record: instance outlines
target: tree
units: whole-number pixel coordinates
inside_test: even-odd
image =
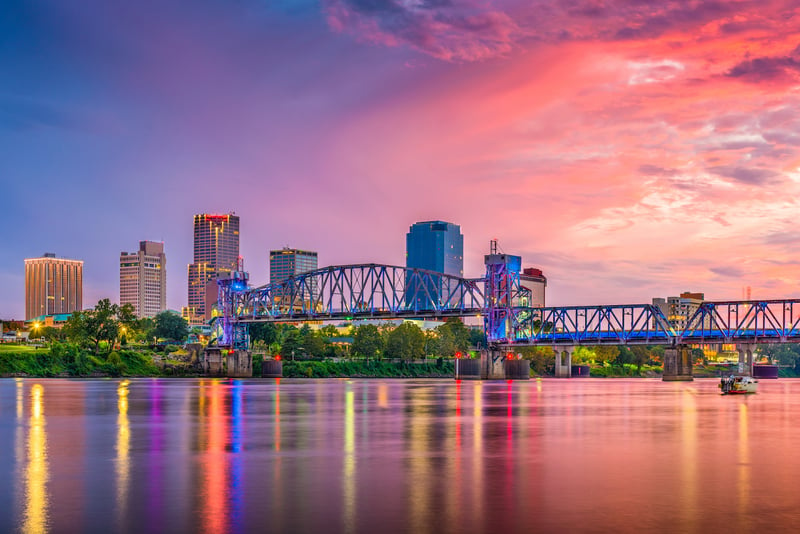
[[[555,365],[555,353],[552,347],[547,346],[543,347],[537,347],[529,346],[527,347],[520,347],[516,350],[521,353],[524,359],[530,360],[531,369],[536,375],[553,374]]]
[[[157,338],[172,341],[177,341],[182,342],[188,337],[189,331],[187,321],[179,315],[170,311],[165,311],[158,314],[154,318],[155,327],[153,330],[153,336]]]
[[[483,328],[470,328],[469,331],[469,346],[478,348],[481,347],[485,348],[487,344],[486,336]]]
[[[301,336],[299,330],[294,328],[292,329],[285,329],[283,332],[280,350],[283,353],[284,357],[290,357],[294,359],[295,354],[299,355],[302,353]]]
[[[581,346],[577,346],[574,350],[571,358],[572,364],[576,365],[583,364],[587,363],[591,361],[595,358],[595,354],[589,347]]]
[[[38,332],[40,337],[48,342],[59,341],[65,339],[65,334],[61,328],[57,328],[50,326],[46,326],[40,328]]]
[[[619,348],[614,345],[603,345],[594,347],[595,361],[604,365],[607,362],[612,364],[620,353]]]
[[[386,355],[393,358],[399,358],[405,360],[411,360],[424,357],[425,351],[425,336],[421,329],[414,323],[404,322],[389,333],[386,348]]]
[[[461,320],[457,318],[450,318],[442,325],[436,328],[437,332],[445,331],[449,332],[452,337],[454,347],[453,351],[442,355],[451,354],[454,352],[465,352],[469,349],[471,337],[471,330],[465,326]]]
[[[279,331],[275,324],[271,323],[255,323],[250,325],[249,329],[250,339],[253,341],[260,341],[268,346],[278,341],[279,337]]]
[[[325,343],[320,334],[309,329],[302,337],[302,347],[303,351],[307,356],[318,357],[323,357],[325,350]],[[301,335],[303,331],[301,328]]]
[[[119,332],[119,313],[120,309],[116,304],[112,304],[109,299],[101,299],[93,310],[74,312],[67,321],[64,327],[66,339],[85,347],[91,346],[96,355],[99,351],[100,342],[107,342],[109,354],[113,348],[113,341],[117,339]]]
[[[619,353],[615,359],[613,364],[621,366],[625,364],[631,364],[634,360],[634,356],[630,349],[627,346],[621,345],[618,348]]]
[[[639,345],[635,345],[630,349],[633,355],[633,361],[630,363],[635,363],[637,366],[637,371],[641,371],[641,366],[649,359],[650,355],[649,350],[644,346]]]
[[[352,351],[354,355],[361,356],[368,360],[371,358],[380,358],[385,349],[384,341],[378,328],[374,325],[360,325],[354,329]]]

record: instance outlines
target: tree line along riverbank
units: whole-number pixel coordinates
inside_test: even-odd
[[[97,355],[70,344],[54,343],[49,347],[40,347],[8,344],[0,345],[0,376],[57,377],[191,377],[202,376],[197,363],[200,354],[173,346],[161,351],[144,348],[124,348]],[[366,378],[452,378],[454,374],[454,359],[433,359],[409,361],[352,359],[348,360],[318,359],[283,361],[283,377],[288,378],[335,378],[339,377]],[[589,365],[591,377],[659,377],[663,369],[658,365],[613,364],[605,363]],[[697,365],[694,370],[695,377],[713,377],[734,371],[733,366]],[[532,376],[548,377],[554,375],[554,362],[532,361]],[[254,358],[254,378],[261,375],[261,357],[257,354]],[[792,369],[781,368],[781,377],[798,376]]]

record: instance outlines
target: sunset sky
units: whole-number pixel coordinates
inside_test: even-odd
[[[192,214],[236,212],[241,218],[241,252],[252,281],[261,284],[268,280],[268,250],[287,246],[319,251],[319,266],[367,262],[404,265],[405,233],[414,221],[440,219],[462,225],[466,276],[480,276],[490,239],[497,238],[502,249],[545,271],[548,305],[639,303],[691,289],[713,300],[741,299],[744,286],[751,286],[753,298],[800,297],[800,10],[797,1],[501,0],[246,0],[38,1],[8,0],[0,3],[0,178],[3,184],[2,245],[0,249],[0,319],[24,317],[24,259],[47,252],[84,261],[84,306],[103,297],[119,300],[119,252],[137,250],[140,239],[166,242],[169,309],[179,309],[187,303],[187,264],[192,261]]]

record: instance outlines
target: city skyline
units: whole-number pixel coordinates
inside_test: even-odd
[[[696,289],[712,300],[739,299],[748,285],[754,298],[800,297],[800,253],[793,225],[800,185],[800,46],[800,9],[788,1],[658,4],[606,1],[528,3],[508,1],[403,4],[385,0],[366,5],[347,0],[271,4],[247,0],[230,5],[198,0],[190,6],[157,1],[115,6],[98,0],[70,3],[10,1],[0,6],[0,66],[8,75],[0,79],[0,166],[7,202],[1,218],[6,234],[0,254],[0,318],[24,317],[24,261],[46,250],[84,261],[84,307],[118,295],[118,252],[143,239],[166,243],[173,267],[191,263],[192,234],[186,222],[193,214],[234,212],[242,218],[241,254],[256,286],[265,283],[269,250],[297,242],[325,258],[324,265],[370,262],[404,265],[404,232],[415,220],[458,220],[464,237],[464,276],[481,276],[489,240],[497,238],[502,249],[547,272],[549,305],[649,302],[652,297]],[[186,273],[178,266],[171,270],[166,307],[178,310],[186,303]]]

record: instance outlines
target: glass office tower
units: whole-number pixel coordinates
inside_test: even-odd
[[[434,271],[459,277],[463,277],[463,236],[458,225],[442,221],[425,221],[412,224],[406,237],[406,267]],[[418,296],[416,304],[416,309],[431,309],[431,303],[427,302],[426,298]],[[411,294],[414,288],[407,288],[406,304],[412,306],[412,299]],[[441,295],[441,283],[430,289],[432,295]]]

